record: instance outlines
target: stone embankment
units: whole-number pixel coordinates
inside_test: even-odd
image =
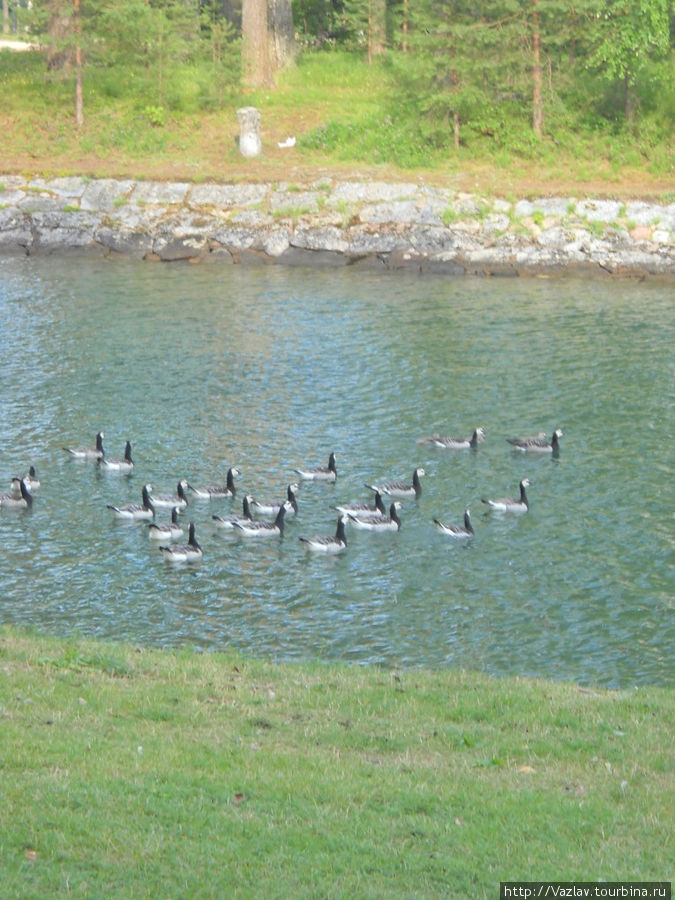
[[[674,272],[675,205],[580,199],[569,197],[513,201],[493,199],[420,184],[320,180],[310,184],[190,184],[68,177],[47,179],[0,174],[0,254],[36,254],[92,251],[107,255],[123,254],[150,260],[237,263],[277,263],[291,265],[368,265],[385,269],[409,268],[455,274],[512,275],[603,273],[632,276],[672,276]]]

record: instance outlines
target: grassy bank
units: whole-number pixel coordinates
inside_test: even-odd
[[[207,897],[496,897],[500,879],[665,879],[672,877],[673,846],[672,767],[673,701],[670,691],[651,689],[610,692],[532,680],[498,680],[462,672],[392,671],[331,665],[277,665],[229,655],[155,651],[79,640],[56,640],[6,628],[0,629],[0,713],[2,717],[0,844],[4,896]]]
[[[91,70],[85,79],[85,124],[78,130],[73,121],[73,82],[48,73],[41,53],[0,51],[0,79],[4,98],[0,114],[0,161],[4,173],[201,181],[288,181],[302,183],[328,177],[386,180],[419,180],[473,193],[514,198],[537,196],[611,197],[669,202],[673,200],[672,153],[668,141],[637,146],[633,136],[588,131],[549,135],[525,153],[485,144],[442,151],[425,146],[417,132],[398,117],[397,87],[390,67],[368,64],[352,54],[308,54],[297,67],[280,74],[275,91],[234,94],[216,110],[161,106],[148,102],[147,94],[111,90],[112,74]],[[263,154],[248,161],[237,152],[237,107],[254,104],[261,110]],[[417,142],[414,168],[396,163],[408,143]],[[289,136],[297,137],[296,146],[286,150],[277,146]],[[127,76],[117,73],[117,83]]]

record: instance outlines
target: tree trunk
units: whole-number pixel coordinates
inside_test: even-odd
[[[630,74],[627,74],[624,79],[624,107],[625,117],[628,124],[631,124],[633,120],[635,107],[634,96],[632,89]]]
[[[380,55],[384,53],[386,49],[386,0],[368,0],[368,62],[372,62],[374,56]]]
[[[8,0],[2,0],[2,11],[3,21],[2,34],[8,34],[10,30],[9,17],[9,9]]]
[[[246,85],[250,87],[273,87],[275,72],[288,65],[295,59],[296,49],[290,0],[243,0],[242,13],[242,24],[244,79]]]
[[[242,11],[242,30],[244,83],[250,87],[266,87],[272,85],[272,75],[269,54],[269,46],[267,38],[268,30],[267,0],[243,0]]]
[[[455,108],[453,111],[453,134],[454,146],[456,153],[460,148],[460,120],[459,111]],[[459,77],[456,70],[452,70],[451,74],[451,78],[454,89],[457,90],[459,82]]]
[[[76,85],[75,90],[75,116],[76,124],[79,128],[84,124],[82,74],[81,26],[80,7],[80,0],[74,0],[73,13],[75,36],[75,49],[74,53]]]
[[[290,0],[268,0],[268,20],[272,73],[295,63],[297,55],[297,50],[291,4]]]
[[[533,129],[536,136],[541,138],[543,125],[542,90],[541,45],[540,20],[537,5],[538,0],[533,0],[532,34],[533,42]]]

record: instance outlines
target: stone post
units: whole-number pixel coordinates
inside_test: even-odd
[[[261,116],[260,110],[254,107],[245,107],[237,109],[237,116],[240,130],[239,143],[239,148],[242,155],[246,157],[255,157],[259,155],[262,147],[260,134]]]

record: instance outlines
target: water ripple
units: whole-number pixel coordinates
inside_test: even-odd
[[[78,260],[75,280],[72,260],[0,260],[0,349],[3,353],[0,479],[35,464],[44,483],[29,514],[0,510],[0,538],[6,573],[0,604],[0,620],[51,630],[167,646],[230,647],[276,659],[326,658],[388,666],[461,666],[502,674],[532,674],[607,685],[672,682],[673,521],[669,488],[673,474],[673,309],[667,286],[626,282],[465,280],[358,272],[189,267]],[[191,504],[184,518],[195,520],[206,557],[199,566],[169,566],[148,539],[146,525],[114,523],[105,504],[137,501],[146,479],[160,491],[173,491],[180,476],[196,482],[223,480],[230,464],[241,466],[240,492],[282,497],[297,465],[325,463],[331,449],[337,453],[339,476],[336,485],[303,484],[298,494],[300,510],[281,541],[252,542],[214,529],[210,513],[239,508],[239,500]],[[369,498],[364,484],[385,478],[408,478],[419,464],[427,471],[420,500],[404,502],[400,534],[374,535],[348,530],[349,550],[339,557],[319,558],[305,552],[297,537],[335,529],[335,502]],[[121,478],[66,459],[63,444],[89,442],[102,427],[108,452],[119,456],[131,438],[137,468]],[[560,459],[526,457],[507,446],[506,436],[558,427],[565,431]],[[525,475],[531,480],[529,515],[518,518],[489,515],[480,497],[514,493]],[[476,453],[443,451],[416,441],[432,432],[469,434],[480,424],[488,435]],[[474,540],[455,544],[433,529],[434,516],[458,522],[469,504],[476,530]],[[32,361],[11,352],[17,327]]]

